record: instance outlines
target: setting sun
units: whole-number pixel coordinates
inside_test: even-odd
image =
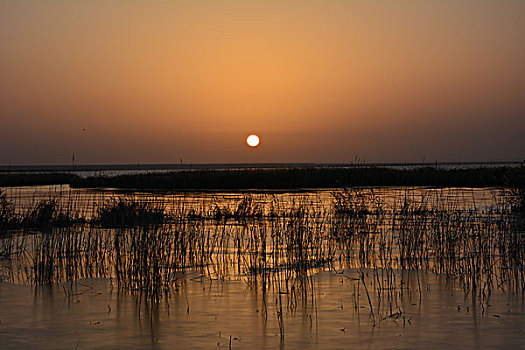
[[[257,147],[260,143],[260,139],[257,135],[253,134],[251,135],[249,135],[246,139],[246,143],[251,147]]]
[[[496,349],[525,348],[525,292],[525,44],[525,7],[525,0],[403,0],[199,1],[165,0],[137,1],[0,0],[0,339],[1,349],[34,348],[112,348],[147,347],[184,348],[234,347],[343,349],[348,347],[443,348],[488,347]]]

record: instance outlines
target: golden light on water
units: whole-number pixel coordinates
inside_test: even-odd
[[[260,139],[257,135],[253,134],[250,134],[246,139],[246,143],[251,147],[257,147],[260,143]]]

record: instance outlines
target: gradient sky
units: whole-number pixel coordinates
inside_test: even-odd
[[[260,162],[349,162],[359,158],[368,161],[468,161],[525,159],[525,0],[334,1],[322,0],[258,1],[150,1],[0,0],[0,164],[71,164],[73,151],[78,164],[109,163],[178,163],[181,157],[184,163]],[[243,143],[250,132],[261,135],[262,144],[251,150]]]

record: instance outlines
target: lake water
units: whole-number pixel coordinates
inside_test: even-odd
[[[2,349],[26,348],[65,349],[155,348],[314,349],[379,348],[525,348],[524,236],[521,216],[513,212],[515,201],[510,190],[498,188],[468,189],[390,188],[312,191],[297,193],[162,193],[74,190],[62,185],[2,189],[20,216],[42,200],[57,199],[58,207],[67,208],[88,219],[96,217],[98,208],[119,198],[142,203],[160,203],[171,220],[157,227],[104,227],[88,224],[5,234],[0,242],[4,248],[9,245],[9,255],[0,256],[0,335]]]

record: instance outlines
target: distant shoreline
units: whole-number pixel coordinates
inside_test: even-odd
[[[140,173],[101,171],[92,175],[81,176],[75,172],[22,172],[0,173],[0,187],[68,184],[74,188],[108,188],[132,190],[169,190],[192,191],[225,190],[239,191],[254,190],[286,190],[355,187],[405,186],[458,187],[506,187],[525,188],[525,166],[521,164],[510,166],[480,166],[468,168],[452,168],[421,166],[389,167],[369,166],[320,166],[221,168],[196,168],[160,171],[151,170]]]
[[[472,161],[458,162],[376,162],[372,163],[362,162],[334,163],[236,163],[182,164],[105,164],[33,165],[0,165],[0,173],[27,172],[77,172],[132,171],[168,171],[206,169],[257,169],[308,168],[364,168],[371,167],[394,168],[420,168],[425,167],[448,168],[475,168],[498,167],[517,167],[525,165],[525,160],[521,161],[490,161],[476,162]]]

